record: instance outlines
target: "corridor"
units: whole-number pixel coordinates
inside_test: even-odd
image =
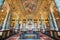
[[[35,34],[36,33],[32,34],[27,34],[27,37],[25,38],[22,37],[21,39],[21,34],[17,34],[5,40],[53,40],[53,39],[45,35],[40,32],[39,34],[38,32],[38,36],[33,34]],[[33,35],[34,36],[36,37],[34,39]],[[31,36],[30,38],[28,37]],[[20,35],[20,36],[19,37],[19,35]]]
[[[60,40],[60,0],[0,0],[0,40]]]

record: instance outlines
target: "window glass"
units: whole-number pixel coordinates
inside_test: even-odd
[[[60,12],[60,0],[54,0],[59,12]]]
[[[5,0],[0,0],[0,6],[2,6],[4,1]]]

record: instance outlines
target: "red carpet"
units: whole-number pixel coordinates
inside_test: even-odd
[[[40,35],[41,40],[53,40],[53,39],[41,33],[39,33]]]
[[[40,35],[40,39],[43,40],[53,40],[53,39],[41,33],[39,33]],[[8,40],[18,40],[20,36],[18,33],[17,35],[15,35],[7,39]]]
[[[7,39],[8,40],[18,40],[20,36],[18,35],[20,34],[17,34]]]

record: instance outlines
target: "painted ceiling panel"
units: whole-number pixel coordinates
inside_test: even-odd
[[[21,0],[24,8],[25,12],[29,14],[33,13],[36,8],[36,7],[38,0]]]
[[[43,0],[20,0],[20,1],[19,0],[12,0],[11,5],[10,5],[12,8],[11,8],[13,11],[12,10],[13,14],[19,14],[19,17],[23,19],[23,18],[40,18],[40,16],[43,16],[43,18],[47,19],[48,11],[49,10],[48,4],[51,4],[49,2],[46,1],[43,1]],[[15,17],[15,15],[14,16],[13,18],[16,18],[17,16]],[[27,13],[26,15],[23,14]],[[35,7],[38,6],[38,8]],[[35,12],[35,10],[38,10]],[[47,12],[44,14],[44,12]],[[24,11],[23,13],[22,11]],[[32,15],[31,13],[33,13]],[[27,14],[29,14],[28,16]],[[22,10],[22,9],[24,9]],[[1,0],[0,0],[1,1]],[[38,1],[39,1],[39,2]],[[38,4],[38,5],[37,4]],[[15,10],[15,11],[14,11]],[[17,11],[17,12],[16,11]],[[21,12],[20,12],[21,11]],[[35,13],[36,13],[36,14]],[[41,15],[40,15],[41,14]]]

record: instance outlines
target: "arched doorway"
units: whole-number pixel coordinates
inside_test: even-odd
[[[32,30],[34,27],[34,21],[31,19],[27,19],[27,24],[26,22],[27,26],[26,26],[28,30]]]

